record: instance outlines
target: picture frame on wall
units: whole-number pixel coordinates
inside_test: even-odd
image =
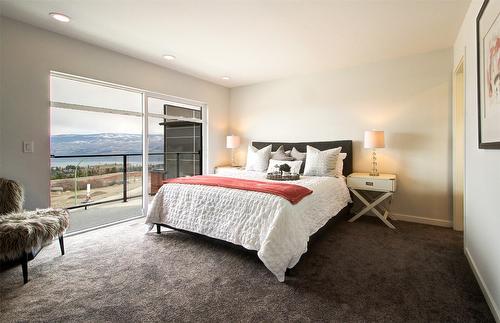
[[[476,36],[478,68],[478,113],[479,149],[500,149],[500,1],[494,0],[485,0],[476,19]]]

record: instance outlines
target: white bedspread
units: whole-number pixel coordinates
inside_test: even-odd
[[[230,242],[258,252],[258,256],[265,265],[277,278],[280,282],[284,282],[286,269],[294,267],[307,249],[308,238],[324,225],[351,201],[344,177],[309,177],[305,176],[301,179],[292,183],[312,189],[313,193],[294,205],[284,198],[266,193],[199,185],[173,184],[163,185],[148,208],[147,224],[160,223]],[[232,171],[221,176],[265,180],[265,173],[242,171]]]

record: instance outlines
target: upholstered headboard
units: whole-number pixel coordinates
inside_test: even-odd
[[[301,152],[306,152],[306,146],[309,145],[314,147],[320,150],[325,150],[334,148],[338,147],[342,147],[341,152],[348,154],[345,160],[344,159],[343,175],[347,176],[352,173],[353,167],[353,159],[352,140],[342,140],[338,141],[333,141],[311,142],[301,142],[297,143],[285,142],[252,142],[252,145],[257,148],[260,149],[271,144],[273,151],[277,150],[279,146],[283,145],[285,150],[290,150],[294,147]]]

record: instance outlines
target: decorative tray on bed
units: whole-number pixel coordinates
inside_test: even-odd
[[[267,173],[266,179],[272,180],[283,181],[289,181],[298,180],[300,179],[300,175],[298,174],[290,174],[272,173]]]

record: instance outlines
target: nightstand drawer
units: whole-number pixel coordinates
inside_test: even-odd
[[[392,192],[396,191],[396,181],[393,179],[383,179],[374,176],[369,178],[353,177],[347,177],[347,186],[354,189],[375,191]]]

